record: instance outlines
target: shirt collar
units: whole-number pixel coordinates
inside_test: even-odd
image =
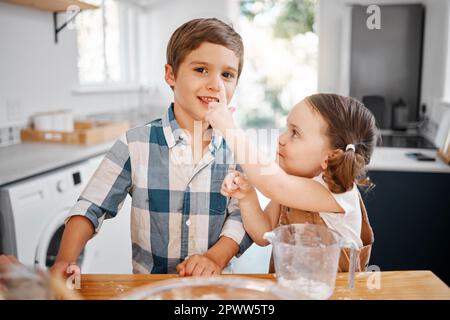
[[[163,129],[164,135],[167,142],[168,147],[171,148],[179,143],[184,141],[188,142],[188,138],[182,127],[181,129],[175,118],[174,109],[174,105],[172,102],[162,119]],[[213,135],[211,141],[209,145],[209,150],[214,154],[216,150],[220,148],[223,142],[223,137],[216,133],[213,129]]]
[[[162,119],[163,130],[166,141],[169,148],[171,148],[177,144],[178,142],[182,141],[185,135],[183,131],[179,126],[175,119],[174,110],[173,111],[174,106],[172,102],[164,115]],[[182,135],[183,132],[183,137]]]

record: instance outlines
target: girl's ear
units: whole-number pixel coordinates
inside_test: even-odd
[[[325,156],[323,158],[321,162],[321,169],[325,171],[328,167],[328,162],[330,158],[336,156],[339,151],[339,149],[335,149],[327,152]]]
[[[328,165],[329,152],[328,154],[327,152],[326,156],[324,156],[321,162],[321,168],[324,172],[327,169]]]
[[[173,71],[173,67],[171,65],[167,64],[165,64],[165,80],[168,85],[172,87],[174,87],[175,83],[175,76]]]

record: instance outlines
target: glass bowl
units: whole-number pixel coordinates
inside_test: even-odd
[[[211,277],[199,277],[177,278],[162,281],[152,284],[143,286],[123,296],[122,299],[133,300],[286,300],[299,299],[296,295],[279,286],[274,282],[269,280],[251,279],[247,277],[227,276],[215,276]]]

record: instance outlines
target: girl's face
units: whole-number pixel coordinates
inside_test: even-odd
[[[319,174],[326,169],[327,161],[328,156],[331,150],[328,137],[325,135],[328,125],[319,113],[311,107],[304,101],[303,101],[293,107],[287,118],[287,129],[279,136],[278,145],[278,152],[277,156],[280,167],[288,173],[288,174],[311,178]]]

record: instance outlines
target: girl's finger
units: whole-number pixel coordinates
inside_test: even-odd
[[[228,192],[222,191],[221,190],[221,194],[226,197],[230,197],[230,194]]]
[[[229,190],[233,190],[232,186],[234,177],[235,177],[235,173],[233,172],[229,172],[226,176],[224,180],[224,183],[227,189]]]

